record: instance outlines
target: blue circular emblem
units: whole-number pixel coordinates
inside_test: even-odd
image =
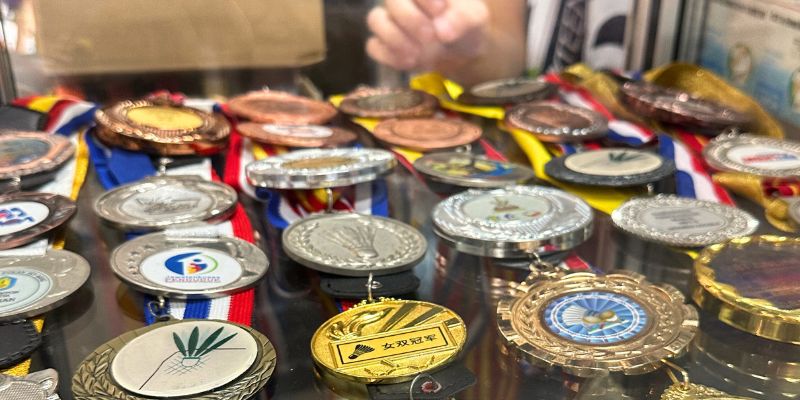
[[[553,299],[545,308],[543,317],[545,325],[552,333],[569,340],[582,344],[616,344],[633,338],[643,331],[648,321],[648,316],[644,308],[637,302],[627,296],[615,293],[603,291],[589,291],[569,294]]]

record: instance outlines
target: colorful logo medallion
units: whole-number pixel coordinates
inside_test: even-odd
[[[468,202],[463,205],[463,210],[466,215],[479,220],[495,223],[523,221],[531,221],[539,218],[550,210],[551,205],[549,201],[542,197],[527,196],[512,194],[497,196],[482,196]]]
[[[17,201],[0,204],[0,235],[5,235],[15,233],[29,228],[39,223],[47,217],[49,213],[49,208],[45,205],[37,202],[23,201]]]
[[[211,289],[226,286],[236,281],[241,277],[243,268],[235,259],[228,255],[215,250],[196,248],[180,248],[163,251],[155,254],[144,259],[140,266],[140,273],[147,279],[157,284],[176,289],[193,290]]]
[[[761,145],[742,145],[733,147],[728,151],[727,156],[733,161],[746,166],[774,170],[796,168],[800,168],[800,153],[776,147]]]
[[[500,162],[489,160],[476,160],[471,157],[455,157],[445,161],[431,161],[427,166],[432,170],[446,175],[458,177],[480,178],[499,177],[507,175],[511,173],[513,169],[510,165]]]
[[[569,294],[553,299],[546,307],[543,314],[545,326],[553,333],[561,337],[577,343],[598,345],[615,344],[630,340],[643,332],[648,323],[648,316],[646,311],[639,303],[624,295],[603,291],[589,291]]]
[[[30,305],[39,300],[48,294],[53,285],[51,278],[44,273],[33,269],[22,267],[0,269],[0,313],[7,313],[19,310]]]

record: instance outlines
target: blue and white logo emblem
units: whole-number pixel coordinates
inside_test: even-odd
[[[581,344],[616,344],[633,338],[642,332],[648,323],[648,316],[646,311],[639,303],[628,297],[620,294],[602,291],[591,291],[568,294],[552,300],[544,310],[544,324],[556,335]]]

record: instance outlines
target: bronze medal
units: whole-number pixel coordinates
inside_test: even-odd
[[[423,117],[432,116],[438,105],[438,99],[430,94],[420,91],[409,89],[375,88],[361,88],[347,95],[338,107],[342,112],[353,116],[369,118],[402,118]]]
[[[106,108],[98,110],[95,116],[98,125],[95,131],[98,138],[106,145],[137,151],[166,156],[171,155],[187,155],[215,153],[224,148],[231,130],[227,121],[223,116],[204,112],[193,108],[170,104],[164,101],[138,100],[120,102]]]
[[[237,128],[242,135],[260,143],[291,147],[309,147],[313,148],[324,147],[336,147],[347,144],[356,140],[358,136],[353,132],[344,128],[316,125],[265,124],[248,122],[239,124]]]
[[[483,130],[477,125],[463,121],[427,118],[425,119],[392,119],[381,122],[375,128],[373,133],[375,137],[384,142],[394,145],[420,151],[426,151],[451,148],[468,144],[480,138]]]
[[[632,108],[634,112],[652,119],[666,123],[713,131],[715,134],[724,129],[732,127],[742,127],[747,125],[751,119],[748,115],[725,105],[715,102],[695,97],[689,93],[648,83],[634,82],[628,82],[621,87],[620,94],[623,101]]]
[[[51,173],[65,164],[73,156],[75,149],[71,142],[64,136],[42,132],[4,131],[0,135],[0,181],[15,178],[20,178],[22,185],[26,187],[41,183],[51,177]]]
[[[61,226],[75,214],[77,206],[73,201],[66,197],[54,194],[44,193],[30,193],[19,192],[0,196],[0,250],[9,249],[27,244],[37,239],[46,233]]]
[[[506,113],[506,122],[509,126],[530,132],[542,141],[549,142],[570,142],[581,141],[599,138],[605,136],[607,132],[607,120],[599,113],[586,109],[553,102],[543,101],[519,104],[511,109]]]
[[[336,108],[328,102],[320,101],[280,91],[254,91],[233,98],[227,103],[229,110],[237,116],[248,119],[253,122],[283,124],[324,124],[331,120],[337,113]]]

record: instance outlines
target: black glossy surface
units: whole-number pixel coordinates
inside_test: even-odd
[[[657,399],[668,380],[664,372],[629,377],[618,375],[588,380],[576,379],[556,371],[545,371],[510,357],[497,330],[495,319],[496,299],[507,281],[518,282],[525,278],[524,264],[458,254],[437,240],[431,231],[430,211],[440,198],[400,166],[389,178],[391,216],[421,229],[429,241],[428,255],[414,270],[423,283],[413,297],[446,305],[461,315],[467,324],[469,333],[462,361],[477,377],[478,383],[456,397],[463,399]],[[101,344],[126,331],[143,326],[140,296],[126,289],[108,267],[109,253],[122,238],[122,234],[102,225],[92,212],[92,202],[103,190],[91,175],[81,193],[78,216],[70,224],[66,249],[78,252],[89,260],[93,268],[90,282],[71,302],[46,316],[44,346],[35,354],[33,370],[51,366],[59,371],[61,399],[72,399],[69,388],[72,375],[82,359]],[[246,206],[261,236],[261,246],[269,255],[271,266],[266,278],[257,288],[254,326],[270,338],[277,350],[278,364],[274,376],[259,399],[334,399],[335,395],[315,382],[309,345],[311,336],[318,326],[337,311],[333,300],[318,288],[318,273],[290,261],[281,250],[280,232],[266,225],[260,217],[260,203],[247,202]],[[623,268],[645,274],[651,281],[671,283],[687,293],[691,259],[684,253],[635,239],[614,229],[608,216],[597,212],[593,238],[576,250],[588,261],[604,270]],[[774,360],[770,367],[778,373],[800,375],[800,347],[768,341],[733,329],[704,316],[702,333],[714,343],[723,343],[722,355],[739,361],[750,369],[753,375],[760,373],[756,367],[764,360]],[[691,353],[678,361],[689,370],[695,381],[739,394],[769,399],[793,398],[781,393],[800,393],[800,384],[741,375],[717,356],[698,351],[693,345]],[[520,151],[507,135],[491,131],[487,137],[515,161],[524,162]],[[741,199],[738,204],[755,215],[763,215],[763,210]],[[758,233],[778,233],[765,222]]]

